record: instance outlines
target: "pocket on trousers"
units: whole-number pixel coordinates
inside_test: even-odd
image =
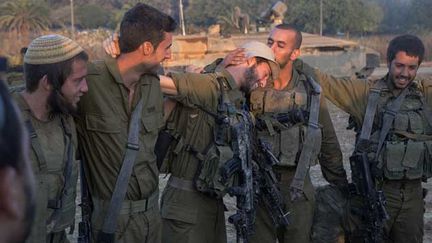
[[[195,224],[197,221],[197,215],[198,213],[196,209],[190,208],[184,205],[170,204],[166,203],[162,206],[161,211],[161,217],[164,219],[178,220],[179,221],[191,224]]]

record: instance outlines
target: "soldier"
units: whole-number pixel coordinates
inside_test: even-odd
[[[88,56],[77,43],[66,37],[59,35],[47,35],[36,38],[32,41],[25,55],[24,60],[25,90],[13,93],[13,97],[17,103],[20,109],[31,139],[31,147],[30,158],[33,171],[36,176],[36,223],[27,242],[68,242],[66,235],[66,228],[74,226],[76,187],[78,172],[78,166],[75,160],[75,152],[77,148],[77,142],[75,128],[72,115],[76,113],[77,103],[82,95],[88,91],[86,79]]]
[[[155,74],[160,67],[160,62],[171,57],[172,32],[176,29],[176,22],[169,16],[143,3],[139,3],[125,13],[120,26],[120,44],[121,54],[117,59],[109,58],[95,62],[89,66],[89,81],[90,91],[79,104],[79,116],[77,124],[80,145],[86,162],[84,168],[93,205],[91,225],[93,229],[92,240],[100,242],[161,242],[161,222],[158,204],[159,193],[158,188],[158,170],[154,153],[154,146],[159,129],[163,126],[163,99],[158,78]]]
[[[422,42],[418,37],[411,35],[401,35],[390,41],[387,51],[388,74],[375,82],[365,80],[339,79],[319,72],[299,63],[298,67],[309,73],[316,75],[322,84],[324,92],[327,98],[352,116],[356,125],[357,137],[356,149],[361,149],[358,141],[364,138],[364,131],[369,130],[369,145],[366,150],[370,161],[374,177],[377,182],[377,189],[382,190],[387,201],[386,210],[390,217],[384,224],[384,242],[422,242],[423,234],[424,195],[421,183],[431,176],[432,115],[430,110],[431,100],[431,83],[427,81],[415,80],[417,71],[423,59],[425,50]],[[363,242],[365,230],[368,225],[360,224],[347,233],[355,237],[354,241]],[[315,239],[320,240],[320,235],[316,235]],[[371,129],[367,129],[368,125],[369,120]]]
[[[300,48],[302,40],[301,32],[291,25],[287,24],[279,24],[271,31],[266,44],[272,48],[281,70],[279,76],[266,87],[254,90],[250,96],[250,107],[257,120],[261,120],[264,126],[257,126],[257,137],[265,140],[272,145],[273,153],[280,159],[280,164],[273,167],[279,181],[279,187],[284,197],[285,209],[290,212],[291,223],[287,226],[277,228],[261,200],[257,211],[256,234],[251,238],[251,242],[280,242],[309,242],[314,210],[314,190],[309,175],[301,178],[295,174],[305,172],[319,159],[323,174],[326,180],[338,187],[345,187],[347,183],[346,175],[342,162],[342,154],[326,104],[325,99],[313,98],[319,91],[316,83],[309,81],[305,75],[294,67],[293,63],[300,55]],[[296,199],[292,198],[291,192],[293,187],[297,188],[304,182],[303,197]],[[290,115],[292,119],[281,122],[275,118],[280,114]],[[311,121],[319,126],[315,134],[309,135]],[[233,57],[235,63],[242,60],[241,54]],[[315,122],[311,120],[314,116],[318,118]],[[293,183],[294,179],[300,183]]]
[[[217,116],[226,116],[227,112],[234,113],[245,105],[244,93],[248,93],[258,83],[266,82],[270,77],[277,77],[279,67],[274,60],[274,54],[265,44],[257,42],[248,42],[242,46],[245,50],[246,62],[240,64],[228,66],[215,73],[203,74],[170,74],[171,78],[163,76],[161,80],[161,86],[169,95],[177,95],[178,103],[167,120],[166,131],[175,138],[172,148],[167,159],[167,168],[161,168],[165,172],[171,174],[161,202],[161,211],[163,222],[163,242],[187,242],[191,243],[208,242],[226,242],[226,233],[224,213],[225,209],[222,199],[226,192],[226,185],[218,183],[219,173],[219,167],[233,156],[233,152],[226,137],[220,138],[217,134],[223,130],[218,124]],[[229,104],[228,111],[222,111],[225,104]]]
[[[3,80],[0,80],[0,178],[0,242],[5,243],[24,242],[30,232],[34,214],[34,178],[31,172],[30,163],[28,156],[28,139],[18,111],[13,103],[6,86]]]

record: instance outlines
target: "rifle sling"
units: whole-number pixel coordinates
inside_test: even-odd
[[[63,160],[65,165],[63,170],[64,182],[63,187],[61,193],[59,197],[55,199],[48,200],[47,205],[48,208],[55,209],[47,221],[48,229],[49,233],[55,225],[60,215],[60,210],[64,204],[65,196],[69,193],[66,189],[70,187],[73,164],[73,150],[72,135],[69,127],[64,117],[60,117],[61,121],[62,130],[64,134],[65,154]],[[34,151],[39,164],[40,171],[43,175],[48,173],[48,165],[36,132],[32,123],[30,117],[26,117],[25,124],[30,135],[31,141],[31,147]]]
[[[290,186],[291,196],[292,200],[295,200],[303,196],[304,181],[309,169],[311,162],[312,152],[315,147],[318,146],[316,137],[320,135],[321,131],[318,123],[320,103],[321,93],[321,87],[313,79],[308,77],[307,79],[313,88],[311,99],[310,114],[308,122],[308,127],[302,149],[299,159],[294,177]]]
[[[65,159],[65,164],[63,173],[64,179],[64,183],[61,194],[60,198],[56,200],[48,200],[48,208],[54,202],[56,206],[61,206],[56,208],[48,221],[53,228],[54,226],[60,216],[60,210],[63,205],[65,205],[64,199],[65,201],[66,195],[70,193],[66,190],[70,188],[73,165],[74,158],[73,157],[74,152],[73,150],[72,135],[69,127],[66,120],[62,116],[61,119],[62,129],[64,133],[64,138],[65,146],[67,143],[66,151],[64,161]],[[74,225],[71,225],[71,233],[74,229]]]
[[[141,98],[135,108],[132,114],[129,126],[129,129],[127,145],[119,175],[118,175],[113,193],[107,212],[102,229],[99,233],[97,242],[114,242],[114,235],[117,222],[116,222],[122,206],[122,203],[125,197],[129,181],[137,154],[139,150],[139,144],[140,122],[143,106],[143,98]]]
[[[378,101],[381,93],[382,87],[383,89],[386,85],[384,81],[381,80],[376,83],[370,89],[365,115],[362,126],[361,131],[360,137],[360,141],[364,141],[369,140],[372,131],[373,123],[376,112]]]

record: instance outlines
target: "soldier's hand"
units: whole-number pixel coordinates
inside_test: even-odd
[[[117,33],[114,33],[113,35],[104,40],[102,44],[104,49],[107,54],[114,58],[115,58],[120,55],[119,41],[119,37]]]
[[[245,55],[245,51],[244,48],[238,48],[228,53],[227,55],[219,65],[225,68],[226,67],[230,65],[237,65],[245,62],[247,59]]]

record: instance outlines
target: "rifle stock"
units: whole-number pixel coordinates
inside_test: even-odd
[[[381,190],[377,190],[376,185],[375,178],[372,173],[371,169],[371,165],[366,152],[356,152],[350,159],[351,167],[353,171],[353,182],[359,195],[361,196],[363,200],[361,214],[364,226],[364,235],[366,243],[377,243],[383,241],[383,229],[385,221],[389,218],[385,208],[386,201],[383,193]]]
[[[285,212],[283,208],[284,208],[283,197],[277,185],[277,179],[273,171],[272,166],[279,164],[279,160],[276,157],[271,151],[270,144],[259,138],[258,152],[264,155],[264,159],[257,159],[257,163],[259,168],[260,194],[259,194],[261,199],[264,203],[274,223],[279,227],[286,226],[290,224],[289,216],[290,212]],[[261,158],[261,156],[257,158]]]
[[[232,196],[236,196],[236,205],[237,209],[235,214],[229,216],[228,221],[235,226],[237,235],[237,242],[248,242],[248,237],[254,233],[255,213],[255,189],[253,175],[252,150],[251,145],[251,131],[253,126],[250,114],[246,111],[242,111],[237,114],[241,122],[231,125],[231,137],[232,135],[231,146],[234,154],[233,159],[224,164],[226,165],[220,169],[221,177],[225,180],[235,175],[237,179],[237,185],[228,188],[228,193]]]
[[[81,200],[81,204],[79,205],[81,208],[82,220],[78,225],[78,243],[90,243],[91,241],[91,221],[90,223],[91,215],[91,197],[87,186],[87,182],[86,177],[84,171],[84,159],[82,158],[80,162],[80,178]]]

